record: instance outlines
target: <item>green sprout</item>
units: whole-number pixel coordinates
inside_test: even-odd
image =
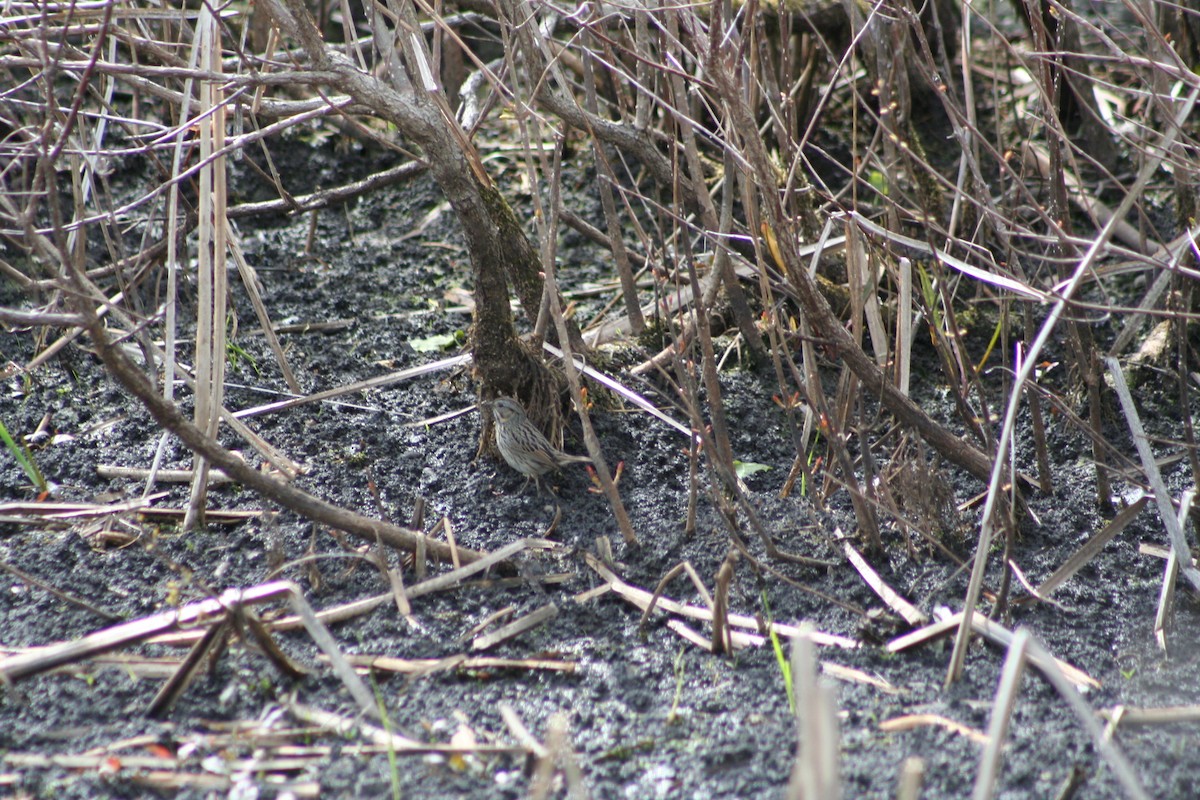
[[[795,702],[795,694],[790,661],[773,626],[773,619],[766,590],[764,588],[762,593],[767,622],[767,629],[781,674],[783,678],[790,709],[793,715],[796,713]]]
[[[19,443],[12,437],[4,424],[0,421],[0,441],[3,441],[5,447],[13,457],[39,494],[45,494],[48,490],[47,482],[37,467],[27,446],[23,441]]]

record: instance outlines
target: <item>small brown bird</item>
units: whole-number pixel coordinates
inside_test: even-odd
[[[539,429],[529,420],[521,403],[513,398],[501,397],[490,403],[496,426],[496,444],[504,460],[514,469],[527,477],[526,486],[531,478],[535,481],[540,492],[542,475],[572,463],[591,463],[590,457],[569,455],[553,447]]]

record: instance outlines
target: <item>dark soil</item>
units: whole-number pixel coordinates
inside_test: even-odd
[[[578,603],[574,596],[602,583],[583,558],[602,535],[612,540],[623,579],[650,591],[673,566],[688,560],[709,585],[729,549],[729,532],[702,490],[697,531],[685,534],[688,475],[685,438],[651,418],[597,398],[594,417],[607,458],[625,463],[620,489],[641,543],[623,547],[611,511],[581,469],[556,479],[562,516],[550,536],[566,548],[522,554],[521,583],[501,588],[474,586],[415,599],[412,628],[390,603],[332,629],[345,653],[428,659],[468,653],[473,627],[506,606],[519,616],[553,601],[559,612],[549,623],[493,649],[490,656],[563,658],[578,664],[571,674],[504,669],[436,672],[410,679],[376,676],[377,694],[395,730],[420,741],[443,742],[467,728],[479,743],[515,743],[497,708],[507,703],[542,742],[552,715],[567,714],[570,741],[592,797],[783,797],[796,752],[796,730],[779,665],[770,645],[714,656],[679,639],[659,614],[641,637],[638,610],[610,593]],[[1005,653],[976,641],[963,680],[944,690],[950,639],[892,656],[879,643],[904,631],[862,617],[883,606],[843,558],[839,536],[857,533],[846,492],[834,492],[824,512],[798,491],[779,499],[794,454],[773,375],[734,364],[721,375],[738,459],[772,467],[747,478],[758,513],[779,548],[835,564],[823,569],[767,560],[788,582],[738,562],[731,609],[865,640],[859,650],[823,649],[820,658],[887,680],[897,694],[856,683],[838,683],[843,797],[893,798],[903,761],[918,756],[925,764],[924,799],[963,798],[971,792],[982,746],[938,725],[884,733],[880,724],[906,714],[938,715],[985,733]],[[341,538],[284,511],[272,516],[185,533],[172,524],[117,517],[31,526],[0,519],[0,560],[30,577],[0,572],[0,646],[9,650],[73,639],[113,624],[78,601],[131,620],[230,588],[265,582],[278,562],[318,609],[387,591],[379,571]],[[309,219],[242,219],[239,230],[277,323],[350,320],[344,330],[284,335],[288,356],[306,391],[319,391],[446,356],[416,350],[413,341],[466,330],[470,316],[444,306],[448,290],[471,287],[467,258],[450,212],[429,180],[424,178],[319,216],[313,253],[303,252]],[[304,633],[284,634],[284,647],[317,675],[296,681],[284,677],[252,646],[236,644],[189,688],[164,721],[142,716],[161,683],[122,667],[87,665],[26,680],[0,693],[0,795],[67,798],[153,795],[152,776],[119,760],[147,753],[150,741],[188,759],[187,772],[213,775],[257,746],[213,748],[206,737],[234,721],[301,727],[278,709],[285,699],[353,716],[354,704]],[[554,499],[521,490],[523,478],[491,458],[475,458],[480,420],[474,411],[428,426],[421,421],[474,405],[474,384],[465,372],[448,370],[329,403],[251,418],[251,427],[309,470],[297,484],[341,506],[407,523],[419,497],[427,502],[426,527],[446,517],[460,546],[488,550],[545,533],[555,516]],[[1153,505],[1053,596],[1061,605],[1017,605],[1006,625],[1029,628],[1053,653],[1101,683],[1084,698],[1093,711],[1200,703],[1200,609],[1190,595],[1177,598],[1169,654],[1158,649],[1151,631],[1164,563],[1138,549],[1167,542]],[[42,369],[5,380],[0,419],[16,436],[31,433],[46,414],[54,437],[32,451],[59,501],[121,502],[140,495],[138,481],[100,479],[98,463],[148,467],[158,444],[157,426],[105,375],[82,338]],[[353,754],[350,738],[294,734],[286,741],[331,747],[326,757],[286,779],[316,782],[325,797],[385,797],[396,779],[404,798],[525,797],[530,787],[529,761],[512,756],[428,757]],[[1125,796],[1078,719],[1041,675],[1030,670],[1022,680],[996,797],[1053,798],[1074,777],[1081,799]],[[1013,544],[1012,558],[1036,585],[1107,522],[1096,509],[1089,443],[1058,416],[1050,420],[1056,490],[1030,499],[1036,518]],[[1120,727],[1114,737],[1151,798],[1194,798],[1200,775],[1195,727]],[[925,611],[961,607],[968,574],[916,537],[914,555],[892,522],[884,525],[887,555],[870,559],[890,585]],[[285,386],[238,286],[239,357],[231,367],[228,408],[269,403]],[[326,185],[375,169],[381,157],[296,142],[288,175]],[[1151,437],[1178,440],[1181,414],[1171,392],[1150,381],[1137,395]],[[576,288],[608,274],[605,256],[570,234],[563,241],[564,280]],[[236,789],[185,782],[179,797],[257,791],[268,797],[285,791],[264,771],[233,777]],[[111,770],[24,765],[14,755],[113,753]],[[966,561],[978,533],[977,507],[933,534]],[[621,374],[649,354],[629,344],[609,354],[611,371],[665,405],[664,387]],[[33,500],[27,479],[10,457],[0,458],[0,497]],[[212,490],[212,508],[277,511],[237,486]],[[31,331],[2,338],[4,362],[24,365],[41,349]],[[940,473],[959,504],[983,490],[976,481],[947,470]],[[920,399],[939,419],[953,420],[937,383],[925,380]],[[1166,466],[1169,487],[1176,495],[1192,481],[1185,460]],[[675,600],[702,603],[684,577],[665,588]],[[165,467],[189,468],[191,456],[171,442]],[[145,656],[181,656],[180,649],[157,644],[127,651]],[[184,507],[187,490],[175,486],[156,506]],[[567,435],[566,450],[583,452],[577,423]],[[539,576],[575,572],[566,584],[541,583]],[[1018,456],[1034,471],[1026,429]],[[1000,550],[995,551],[988,590],[998,587]],[[2,283],[5,306],[26,303]],[[443,211],[416,235],[406,237],[439,206]],[[761,542],[747,530],[751,551],[764,558]],[[250,452],[226,430],[225,445]]]

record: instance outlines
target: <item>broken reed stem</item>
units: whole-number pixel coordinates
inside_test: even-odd
[[[223,150],[225,142],[225,105],[220,84],[210,79],[200,82],[199,127],[200,158],[205,165],[199,173],[199,203],[195,358],[194,423],[210,439],[217,438],[224,397],[228,284],[226,267],[228,222],[224,215],[227,198],[226,187],[225,157],[213,155]],[[204,70],[221,74],[220,28],[209,7],[203,7],[198,18],[193,57]],[[184,530],[189,531],[204,524],[203,511],[207,504],[208,462],[197,453]]]
[[[714,594],[712,602],[712,632],[710,648],[713,653],[733,653],[734,647],[729,622],[729,613],[730,609],[729,596],[733,581],[735,567],[738,560],[738,551],[731,548],[716,574]]]
[[[815,654],[815,644],[811,636],[812,623],[802,623],[800,633],[792,639],[791,662],[791,676],[796,699],[795,707],[797,719],[797,752],[787,790],[787,800],[809,800],[813,798],[824,800],[838,800],[842,797],[839,765],[840,741],[835,690],[819,678],[819,668]]]

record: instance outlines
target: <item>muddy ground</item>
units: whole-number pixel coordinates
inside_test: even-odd
[[[550,537],[565,547],[522,555],[521,581],[429,594],[413,601],[411,626],[391,602],[332,628],[343,652],[418,660],[469,654],[473,628],[507,606],[516,617],[553,602],[558,616],[486,654],[571,662],[573,672],[491,668],[376,678],[372,684],[394,730],[423,742],[444,742],[469,730],[477,743],[517,744],[498,708],[507,703],[540,742],[553,714],[567,715],[570,744],[591,797],[782,798],[796,753],[796,730],[779,665],[770,645],[715,656],[683,641],[659,614],[639,636],[639,610],[610,593],[578,602],[577,596],[603,583],[583,558],[608,536],[624,580],[650,590],[669,569],[688,560],[709,585],[729,548],[728,530],[702,494],[697,529],[685,534],[688,470],[684,437],[646,415],[598,403],[594,418],[608,459],[625,462],[621,490],[641,545],[623,546],[609,507],[580,469],[556,480],[562,513]],[[286,651],[318,671],[299,681],[282,676],[255,648],[237,642],[190,686],[164,720],[143,716],[161,681],[127,664],[88,664],[27,680],[0,692],[0,796],[273,796],[317,790],[325,797],[525,797],[531,789],[530,760],[518,755],[445,756],[358,754],[355,737],[309,730],[280,708],[289,701],[354,717],[354,703],[302,632],[282,636]],[[963,798],[971,792],[982,745],[937,723],[886,732],[880,725],[907,714],[937,715],[985,733],[1004,653],[976,641],[963,680],[944,690],[949,639],[891,655],[880,644],[904,630],[863,616],[884,607],[843,558],[838,533],[854,537],[855,520],[844,492],[833,493],[822,511],[800,492],[779,498],[793,455],[773,376],[730,359],[722,376],[737,458],[771,467],[746,479],[759,514],[779,547],[831,563],[826,568],[766,561],[788,580],[738,564],[731,609],[781,622],[811,621],[819,630],[863,641],[859,649],[821,648],[820,659],[864,671],[895,689],[839,681],[843,797],[892,798],[906,758],[925,762],[924,799]],[[287,512],[187,533],[163,518],[116,517],[35,524],[0,518],[0,559],[23,572],[0,572],[0,646],[10,650],[61,641],[204,597],[210,590],[252,586],[278,576],[295,580],[318,610],[385,592],[387,583],[350,543]],[[422,339],[466,330],[469,318],[446,293],[470,287],[469,265],[452,215],[427,177],[318,215],[314,247],[304,252],[310,219],[243,218],[238,227],[277,324],[348,321],[333,332],[283,334],[288,356],[306,391],[319,391],[449,356],[421,350]],[[553,499],[522,491],[522,478],[491,458],[474,462],[480,422],[471,377],[461,370],[429,375],[328,403],[252,418],[253,429],[309,470],[297,484],[341,506],[407,523],[422,498],[427,528],[445,517],[460,546],[488,550],[545,533],[555,516]],[[1100,683],[1083,697],[1093,711],[1200,703],[1200,606],[1186,593],[1176,599],[1170,653],[1158,649],[1151,631],[1163,563],[1138,547],[1167,541],[1152,504],[1047,604],[1019,604],[1005,623],[1030,629],[1057,655]],[[47,414],[52,437],[34,444],[33,456],[60,501],[120,502],[140,495],[138,481],[97,477],[97,465],[149,466],[159,437],[154,423],[103,372],[82,338],[34,373],[5,377],[0,418],[14,435],[30,434]],[[1023,678],[996,795],[1005,798],[1125,796],[1079,721],[1046,680],[1031,671]],[[1040,582],[1107,522],[1095,505],[1089,444],[1059,416],[1050,417],[1055,492],[1029,498],[1039,523],[1026,526],[1011,555],[1032,583]],[[1190,798],[1200,784],[1200,750],[1194,725],[1121,727],[1114,738],[1151,798]],[[897,526],[887,524],[887,556],[870,559],[890,585],[927,613],[962,606],[967,572],[921,541],[911,555]],[[243,355],[232,364],[227,405],[234,410],[267,403],[285,388],[239,287],[235,291]],[[334,144],[298,142],[284,171],[299,184],[333,185],[385,165],[385,156]],[[1137,399],[1160,456],[1174,452],[1182,414],[1162,378],[1140,385]],[[256,721],[283,743],[330,748],[311,763],[237,770],[247,756],[284,756],[248,733],[234,743],[216,737],[236,721]],[[606,255],[568,231],[561,244],[563,281],[578,290],[608,275]],[[611,352],[609,370],[669,408],[661,384],[622,372],[652,353],[631,342]],[[936,534],[959,559],[969,559],[978,526],[976,507]],[[224,485],[211,493],[212,508],[278,512],[248,491]],[[32,501],[30,483],[6,453],[0,460],[0,498]],[[0,337],[5,364],[24,365],[40,350],[32,330]],[[953,420],[945,389],[930,379],[917,382],[920,401],[942,420]],[[178,785],[136,761],[137,755],[180,758]],[[953,469],[939,472],[959,504],[983,490]],[[23,761],[25,755],[111,755],[91,766]],[[120,653],[177,660],[184,650],[158,643]],[[1185,458],[1164,468],[1176,495],[1191,482]],[[702,602],[682,577],[665,591],[678,601]],[[187,491],[175,486],[155,506],[182,508]],[[187,468],[190,456],[172,443],[165,466]],[[1115,417],[1109,432],[1123,453],[1134,452]],[[581,300],[582,320],[609,298],[607,293]],[[2,283],[3,305],[27,305],[11,284]],[[567,450],[583,452],[577,421],[567,436]],[[1033,471],[1026,429],[1018,457]],[[994,554],[988,589],[998,586],[1000,552]],[[244,177],[237,200],[259,199]],[[1117,480],[1118,496],[1131,499],[1135,487]],[[432,425],[421,422],[456,410],[463,414]],[[762,544],[747,530],[751,552],[762,557]],[[228,431],[224,444],[249,452]],[[540,580],[570,572],[564,583]]]

